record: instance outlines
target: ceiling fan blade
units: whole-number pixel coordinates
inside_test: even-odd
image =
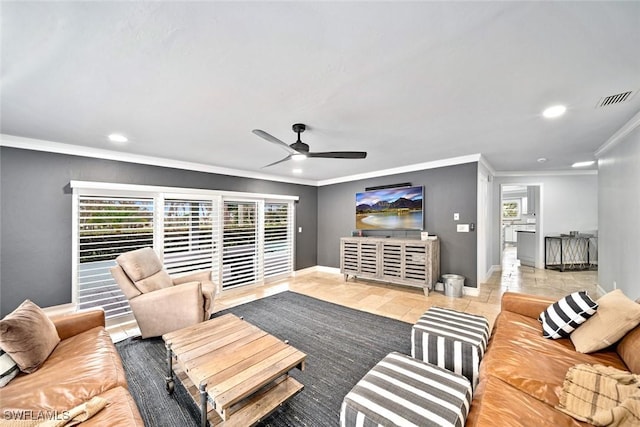
[[[348,159],[361,159],[366,158],[367,154],[366,152],[352,151],[338,151],[334,152],[312,152],[306,153],[307,157],[316,158],[325,158]]]
[[[290,154],[298,154],[298,152],[290,147],[289,145],[268,133],[258,129],[253,129],[252,133],[266,140],[279,146],[285,150]]]
[[[262,169],[278,164],[289,160],[290,160],[292,156],[291,154],[282,159],[267,165],[262,167]]]

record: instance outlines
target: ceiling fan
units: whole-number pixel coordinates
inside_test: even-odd
[[[292,126],[293,131],[297,133],[297,141],[289,145],[268,133],[255,128],[252,132],[262,138],[279,146],[289,153],[287,157],[262,167],[265,168],[293,159],[298,160],[306,158],[324,158],[347,159],[361,159],[366,158],[367,152],[353,151],[312,152],[309,151],[309,145],[301,141],[300,134],[306,130],[306,125],[298,123]]]

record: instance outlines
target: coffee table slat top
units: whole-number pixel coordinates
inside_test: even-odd
[[[165,335],[164,339],[184,373],[193,385],[206,385],[206,392],[214,403],[215,410],[226,423],[231,420],[248,419],[266,411],[269,407],[252,410],[247,402],[256,401],[256,405],[260,406],[280,403],[302,390],[303,386],[286,374],[295,367],[303,369],[306,355],[293,347],[232,314],[227,314]],[[237,413],[238,419],[231,416]]]
[[[294,349],[296,352],[281,352],[273,357],[268,359],[252,368],[247,370],[230,381],[226,381],[212,389],[215,394],[215,400],[224,410],[240,400],[245,396],[252,393],[260,388],[265,381],[260,379],[268,378],[271,382],[281,376],[283,371],[287,372],[300,364],[300,356],[298,351]],[[284,353],[289,353],[283,358],[276,360],[276,357],[283,357]]]
[[[198,339],[205,336],[210,333],[218,334],[226,330],[226,329],[246,323],[241,319],[231,314],[226,315],[203,322],[163,335],[163,341],[172,343],[172,347],[178,347],[192,343]]]
[[[247,360],[264,351],[276,346],[280,340],[267,334],[260,336],[256,334],[248,336],[253,340],[247,340],[237,341],[210,353],[206,356],[214,356],[201,360],[201,358],[192,361],[194,366],[187,369],[196,376],[202,376],[206,375],[210,378],[223,371],[240,370],[247,365]],[[216,379],[207,379],[207,383],[218,380]],[[231,376],[234,372],[228,372]]]

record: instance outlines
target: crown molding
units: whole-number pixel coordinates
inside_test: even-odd
[[[480,154],[479,163],[483,165],[487,170],[490,173],[488,174],[494,176],[496,175],[496,171],[493,167],[488,161],[482,154]]]
[[[640,111],[626,123],[605,142],[601,147],[596,150],[594,154],[596,158],[598,158],[624,140],[627,135],[640,126]]]
[[[313,186],[319,187],[329,185],[372,178],[419,171],[474,162],[480,162],[494,177],[549,176],[574,175],[597,175],[597,170],[545,171],[496,171],[490,164],[485,157],[478,153],[469,155],[414,164],[405,166],[317,181],[284,177],[243,170],[227,168],[203,164],[135,154],[124,153],[112,150],[94,148],[43,140],[22,137],[5,134],[0,134],[0,146],[69,155],[172,168],[271,181]],[[640,124],[640,113],[610,139],[618,141]],[[614,143],[600,149],[596,154],[612,147]]]
[[[508,171],[496,172],[495,177],[511,177],[534,176],[555,176],[588,175],[598,175],[598,170],[588,169],[590,170],[570,170],[548,171]]]
[[[249,171],[221,167],[198,163],[127,153],[104,149],[67,144],[56,142],[22,137],[5,134],[0,134],[0,146],[78,156],[131,163],[164,167],[234,176],[248,178],[313,186],[317,186],[317,182],[312,180],[289,178]]]
[[[398,174],[418,171],[442,167],[475,162],[480,161],[481,156],[479,153],[470,155],[421,163],[371,172],[318,181],[318,186],[323,186],[365,179]]]

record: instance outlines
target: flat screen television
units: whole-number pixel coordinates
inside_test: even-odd
[[[423,186],[418,186],[372,190],[356,194],[356,229],[361,230],[423,230]]]

